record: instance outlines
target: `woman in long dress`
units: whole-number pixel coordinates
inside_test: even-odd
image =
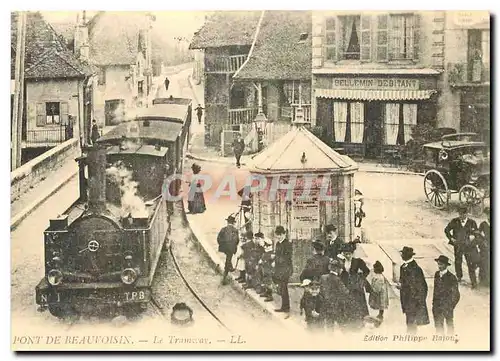
[[[201,168],[198,164],[194,163],[192,166],[193,176],[192,180],[190,184],[190,189],[188,197],[188,211],[192,214],[203,213],[206,209],[205,201],[202,189],[202,183],[198,180],[196,176],[201,172]]]

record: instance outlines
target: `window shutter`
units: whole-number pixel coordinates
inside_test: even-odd
[[[326,61],[335,62],[337,61],[337,30],[338,24],[336,17],[331,16],[326,18],[325,25],[325,37],[324,42],[325,46],[324,51]]]
[[[360,60],[368,63],[371,59],[371,16],[361,16],[361,33]]]
[[[413,57],[414,61],[419,59],[420,45],[420,16],[419,14],[415,14],[413,18],[413,23],[414,27],[413,34],[413,47],[414,45],[413,52]]]
[[[377,61],[382,62],[388,62],[388,41],[389,43],[388,34],[388,27],[389,17],[386,13],[385,15],[377,15],[377,47],[376,57]]]
[[[61,102],[60,105],[60,114],[61,124],[65,124],[64,125],[68,124],[68,117],[69,107],[67,102]]]
[[[46,104],[44,103],[36,103],[36,126],[38,127],[42,127],[46,125]]]

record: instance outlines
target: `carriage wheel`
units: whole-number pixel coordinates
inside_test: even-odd
[[[479,205],[483,201],[484,195],[482,191],[481,191],[476,187],[472,185],[467,184],[462,187],[459,192],[459,202],[470,207],[473,206]]]
[[[448,204],[450,194],[448,188],[446,181],[442,175],[438,172],[434,170],[430,170],[425,174],[424,181],[424,191],[427,198],[433,207],[440,209],[445,208]]]

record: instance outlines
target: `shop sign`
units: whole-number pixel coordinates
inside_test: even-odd
[[[336,89],[395,89],[400,90],[404,89],[417,90],[419,89],[419,81],[416,79],[402,79],[396,78],[392,79],[380,78],[333,78],[333,88]]]
[[[486,28],[489,28],[490,16],[488,11],[453,11],[452,14],[453,23],[458,27],[471,28],[475,26],[482,25],[486,25]]]

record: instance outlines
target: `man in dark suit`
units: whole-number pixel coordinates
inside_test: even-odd
[[[218,250],[226,255],[223,278],[222,284],[227,284],[227,277],[228,273],[234,271],[232,264],[232,256],[236,253],[239,242],[239,236],[237,228],[235,227],[236,219],[231,215],[226,219],[227,225],[220,230],[217,237],[217,241],[219,246]]]
[[[304,281],[304,279],[308,279],[314,281],[319,281],[320,277],[325,274],[329,274],[329,258],[323,254],[325,248],[323,243],[319,241],[315,241],[312,243],[313,249],[313,256],[306,261],[305,267],[300,276],[300,282]]]
[[[329,224],[325,226],[326,242],[326,246],[325,255],[331,259],[336,259],[338,254],[340,254],[344,243],[342,239],[338,236],[337,229],[334,225]]]
[[[439,270],[435,273],[434,282],[434,288],[432,304],[432,310],[436,331],[439,335],[444,333],[444,321],[446,321],[448,335],[452,335],[454,332],[454,310],[460,299],[457,277],[447,269],[450,264],[448,257],[441,255],[436,260]]]
[[[422,325],[426,325],[430,323],[426,301],[428,291],[428,287],[422,270],[418,265],[413,258],[415,254],[412,247],[405,247],[400,251],[403,262],[400,268],[400,282],[397,286],[400,290],[400,298],[402,310],[406,316],[407,332],[413,335],[417,330],[417,326]]]
[[[340,273],[343,268],[342,262],[336,259],[331,259],[329,265],[329,273],[320,277],[320,294],[323,299],[323,315],[321,315],[325,320],[325,326],[329,331],[333,331],[336,323],[340,326],[344,326],[347,318],[346,310],[351,301],[348,289],[345,286],[340,277]]]
[[[278,287],[278,292],[282,300],[282,304],[281,308],[275,310],[275,312],[282,312],[289,313],[290,309],[290,301],[288,289],[288,282],[293,272],[292,255],[293,251],[292,244],[286,237],[286,232],[283,226],[277,226],[275,230],[275,234],[277,241],[275,248],[275,266],[273,278]]]
[[[467,207],[460,207],[459,212],[459,217],[453,219],[449,222],[444,231],[450,243],[454,248],[455,268],[457,277],[459,283],[463,277],[462,264],[463,256],[465,256],[472,288],[477,288],[477,282],[476,271],[479,256],[474,234],[478,229],[477,225],[475,221],[467,217]]]
[[[169,86],[170,82],[167,76],[164,81],[165,90],[168,91]]]

